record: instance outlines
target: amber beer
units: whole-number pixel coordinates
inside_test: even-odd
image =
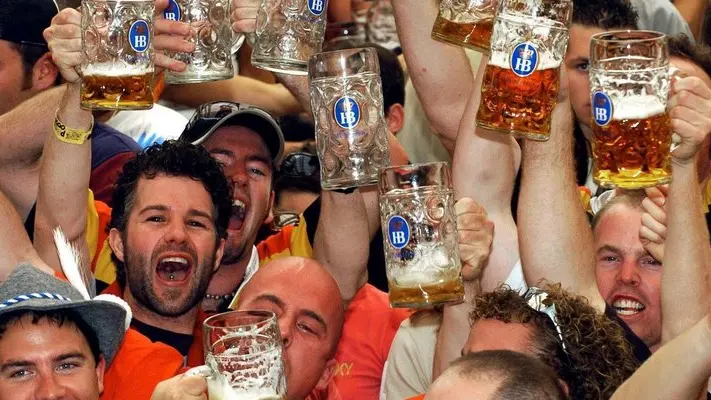
[[[424,284],[408,286],[399,286],[393,281],[389,281],[389,296],[390,302],[393,307],[397,307],[404,306],[408,307],[414,304],[419,304],[423,302],[423,295],[426,296],[426,302],[429,304],[437,304],[456,303],[461,302],[464,289],[462,281],[459,277],[455,276],[448,280],[443,280],[435,284]]]
[[[81,107],[88,109],[103,109],[107,110],[122,109],[136,110],[152,108],[153,104],[152,82],[153,78],[153,72],[123,70],[118,73],[114,73],[107,70],[93,69],[84,73],[81,95]]]
[[[433,39],[450,43],[486,53],[489,53],[490,42],[493,25],[493,19],[487,19],[476,22],[455,22],[438,15],[433,28],[432,35]]]
[[[638,189],[668,183],[671,179],[670,149],[672,137],[670,125],[670,118],[656,96],[633,96],[623,98],[615,105],[612,117],[606,124],[593,123],[594,148],[593,155],[596,166],[594,178],[602,186],[608,188]],[[600,107],[593,104],[593,112],[603,112]]]
[[[559,83],[558,65],[546,66],[539,66],[531,75],[524,77],[517,75],[507,66],[505,61],[496,63],[492,60],[486,68],[482,89],[481,100],[477,115],[477,125],[484,128],[536,140],[547,140],[549,136],[552,111],[555,106]]]

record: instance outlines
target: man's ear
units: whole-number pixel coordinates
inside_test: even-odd
[[[217,271],[219,269],[224,252],[224,249],[226,241],[225,239],[220,239],[219,244],[219,245],[216,251],[215,264],[213,268],[213,273]]]
[[[388,131],[396,135],[402,128],[404,124],[405,110],[402,104],[398,103],[391,105],[389,109],[386,114],[386,119],[388,127]]]
[[[275,192],[272,190],[270,194],[269,205],[268,213],[266,218],[264,222],[265,225],[268,225],[272,223],[274,219],[273,209],[274,207],[275,196]]]
[[[121,262],[125,262],[124,253],[124,245],[121,233],[115,228],[112,228],[109,233],[109,245],[113,253]]]
[[[32,71],[32,84],[31,91],[40,92],[53,87],[59,74],[59,71],[57,67],[52,61],[51,54],[48,52],[43,55],[34,65]]]
[[[321,376],[315,388],[315,389],[320,390],[325,390],[328,386],[334,376],[335,370],[337,363],[335,359],[330,359],[327,363]]]
[[[95,371],[97,375],[97,379],[99,394],[102,394],[104,390],[104,378],[106,366],[105,358],[102,354],[98,363],[96,367]]]

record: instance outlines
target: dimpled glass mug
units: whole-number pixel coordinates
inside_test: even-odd
[[[381,223],[391,306],[416,308],[448,303],[457,303],[464,300],[464,288],[461,275],[456,218],[450,168],[447,163],[439,162],[385,168],[381,173],[379,182]]]
[[[205,320],[203,325],[205,357],[206,365],[192,368],[185,375],[202,375],[207,379],[209,400],[282,400],[286,398],[286,381],[282,351],[281,338],[276,316],[273,312],[258,310],[246,310],[229,312],[215,315]]]
[[[321,168],[321,187],[326,190],[341,189],[373,185],[377,183],[379,170],[389,165],[387,126],[384,115],[382,87],[380,78],[377,54],[373,48],[359,48],[331,52],[321,53],[312,57],[309,64],[310,92],[311,104],[315,122],[317,147]]]
[[[169,0],[169,4],[163,14],[166,20],[180,21],[190,24],[192,29],[188,40],[195,44],[195,50],[191,53],[171,53],[171,57],[186,63],[187,67],[183,72],[166,71],[166,82],[170,84],[193,83],[229,79],[233,78],[235,71],[232,55],[238,51],[245,38],[244,34],[237,34],[232,30],[230,17],[231,5],[231,0]]]

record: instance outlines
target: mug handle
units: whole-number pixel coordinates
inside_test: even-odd
[[[203,366],[194,367],[190,369],[183,374],[186,376],[201,376],[207,379],[213,379],[215,375],[211,368],[205,365],[201,365]]]
[[[245,40],[245,34],[243,33],[239,33],[232,30],[234,36],[233,39],[231,46],[231,55],[235,54],[239,51],[243,44]]]

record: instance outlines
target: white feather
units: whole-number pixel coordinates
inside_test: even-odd
[[[68,280],[81,294],[86,301],[91,299],[85,282],[82,277],[82,263],[79,251],[67,240],[62,231],[61,227],[57,227],[53,232],[61,267],[64,274]]]

